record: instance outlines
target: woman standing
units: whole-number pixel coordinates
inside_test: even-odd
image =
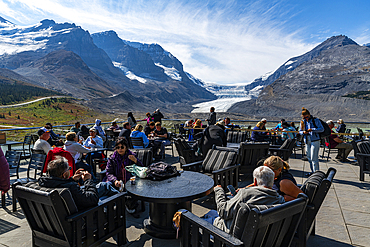
[[[128,116],[127,114],[129,124],[131,125],[131,128],[135,128],[135,127],[137,124],[137,122],[135,118],[134,117],[132,112],[128,112]]]
[[[324,128],[321,123],[319,119],[313,117],[307,109],[303,107],[302,110],[302,120],[300,126],[300,134],[303,135],[304,140],[306,147],[306,153],[309,164],[310,162],[311,173],[304,174],[308,177],[314,172],[319,170],[319,158],[318,158],[320,146],[320,137],[319,133],[323,132]]]

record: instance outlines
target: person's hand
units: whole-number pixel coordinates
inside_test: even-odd
[[[84,181],[88,180],[86,179],[91,179],[91,174],[89,172],[85,171],[82,175],[83,182]]]
[[[156,133],[154,133],[154,136],[157,137],[159,135]]]
[[[76,171],[75,173],[72,177],[72,178],[74,181],[78,181],[81,177],[84,170],[81,168],[77,170]]]
[[[1,191],[1,195],[5,195],[8,191],[8,190],[4,191]]]
[[[222,189],[222,186],[221,185],[217,185],[214,187],[221,187]]]
[[[312,132],[312,129],[311,128],[306,131],[308,132]]]
[[[116,180],[114,184],[116,188],[120,188],[122,186],[121,181],[117,180]]]
[[[133,155],[129,155],[128,158],[135,163],[137,163],[137,160],[135,156]]]

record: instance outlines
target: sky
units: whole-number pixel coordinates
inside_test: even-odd
[[[124,40],[159,44],[182,62],[186,71],[206,82],[222,84],[246,84],[267,73],[275,70],[292,57],[302,55],[331,36],[343,34],[360,44],[370,43],[370,1],[349,0],[261,0],[257,1],[241,0],[217,0],[213,1],[201,0],[196,1],[192,0],[81,0],[77,1],[63,0],[0,0],[0,16],[18,25],[33,25],[44,19],[52,19],[58,22],[71,22],[92,33],[113,30]]]

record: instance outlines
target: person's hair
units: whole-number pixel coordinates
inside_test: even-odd
[[[155,126],[155,124],[152,120],[149,124],[149,126]]]
[[[281,125],[283,127],[290,127],[289,123],[288,123],[285,121],[283,121]]]
[[[66,135],[66,140],[70,141],[74,141],[75,137],[76,137],[76,133],[74,132],[68,132]]]
[[[148,117],[152,116],[151,115],[150,112],[147,112],[146,115]]]
[[[229,117],[225,117],[227,118],[224,118],[224,120],[229,120],[230,122],[230,118]]]
[[[134,129],[134,131],[140,131],[140,133],[143,129],[143,126],[141,124],[137,124]]]
[[[54,160],[50,161],[48,164],[47,169],[47,173],[52,177],[60,177],[68,168],[69,164],[67,159],[61,156],[55,156]]]
[[[79,121],[75,123],[75,127],[76,126],[81,123]]]
[[[95,131],[93,132],[97,133],[97,129],[93,127],[88,130],[90,131]]]
[[[129,124],[129,122],[125,122],[124,124],[123,122],[123,128],[126,128]]]
[[[331,120],[326,121],[326,122],[329,126],[330,124],[334,125],[333,121]]]
[[[52,126],[51,125],[47,123],[47,125],[46,123],[44,127],[49,130],[53,129],[52,128]]]
[[[118,122],[114,121],[110,124],[113,126],[117,124],[117,123]]]
[[[211,111],[215,111],[215,108],[213,107],[210,108]]]
[[[128,112],[128,113],[127,117],[131,117],[131,118],[134,123],[136,123],[136,119],[134,117],[132,112]]]
[[[255,125],[259,128],[261,127],[265,124],[263,122],[259,122]]]
[[[290,168],[289,164],[281,159],[280,157],[276,156],[270,156],[264,161],[264,165],[267,166],[273,170],[276,170],[280,168],[284,169],[289,170]]]
[[[285,122],[285,119],[281,119],[281,122]]]
[[[156,126],[161,126],[161,123],[160,122],[156,122],[155,125]]]
[[[197,120],[194,126],[197,127],[201,127],[201,121],[202,123],[201,119],[197,119]]]
[[[293,122],[291,122],[290,125],[295,128],[295,123]]]
[[[253,172],[253,178],[256,179],[257,185],[260,186],[270,187],[271,188],[273,186],[274,180],[275,175],[271,168],[270,168],[266,166],[259,166],[261,167],[257,167]]]
[[[310,113],[306,108],[302,107],[302,115],[310,115]]]
[[[128,151],[129,147],[129,146],[128,142],[126,138],[122,138],[118,140],[115,145],[115,148],[119,146],[120,145],[122,145],[126,147],[126,152]]]
[[[89,129],[88,129],[86,125],[82,125],[81,127],[81,131],[84,132],[88,132]]]
[[[339,119],[337,122],[340,124],[343,124],[344,123],[343,119]]]

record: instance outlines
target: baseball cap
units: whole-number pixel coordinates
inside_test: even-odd
[[[44,127],[43,127],[39,129],[37,133],[39,136],[40,136],[45,133],[50,132],[50,130],[49,130]]]

